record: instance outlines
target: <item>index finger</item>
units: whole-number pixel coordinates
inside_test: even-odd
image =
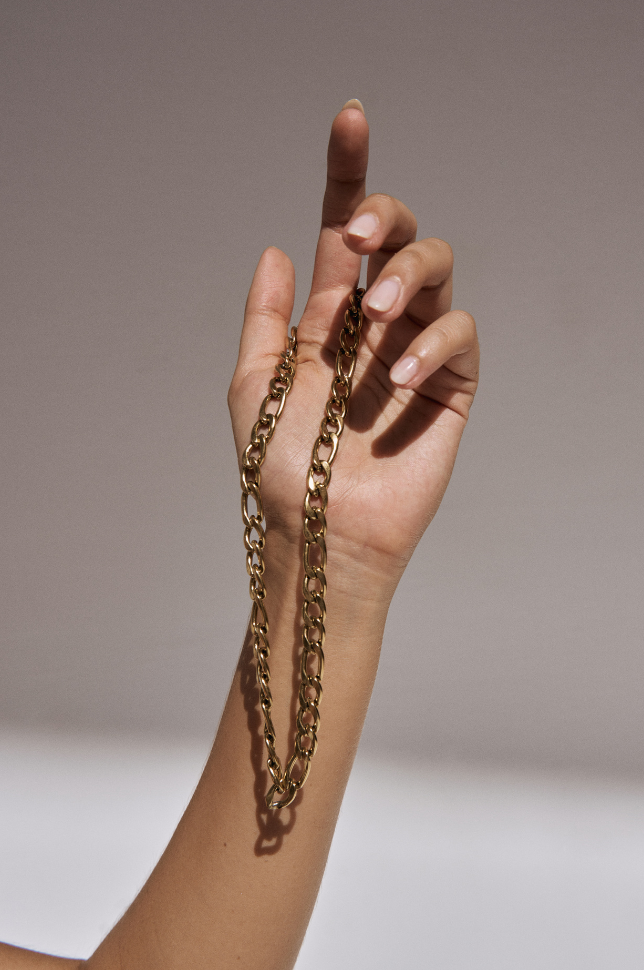
[[[359,204],[364,199],[368,157],[369,127],[360,102],[353,99],[346,104],[336,117],[332,125],[327,156],[327,178],[322,210],[322,225],[316,253],[311,291],[311,298],[321,292],[339,288],[350,289],[356,285],[360,271],[360,256],[349,251],[342,239],[342,230]]]

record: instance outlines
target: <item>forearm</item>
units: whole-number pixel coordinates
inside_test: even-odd
[[[173,968],[239,967],[284,970],[293,966],[310,917],[324,869],[340,805],[364,721],[376,671],[386,612],[384,597],[373,599],[352,598],[349,577],[330,585],[328,597],[327,645],[319,745],[308,782],[290,808],[268,812],[263,799],[269,786],[262,722],[249,635],[244,647],[209,760],[195,794],[164,855],[138,898],[87,964],[90,970]],[[298,575],[280,565],[271,568],[270,559],[266,570],[271,649],[271,685],[278,752],[284,765],[292,750],[297,691],[299,638]]]
[[[84,965],[83,961],[53,956],[13,946],[8,944],[0,943],[0,970],[80,970]]]

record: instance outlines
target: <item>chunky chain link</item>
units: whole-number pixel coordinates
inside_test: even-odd
[[[275,748],[276,738],[271,716],[272,698],[270,687],[268,620],[265,604],[266,588],[263,580],[265,543],[264,512],[261,496],[261,466],[265,460],[267,443],[272,437],[294,380],[297,354],[297,333],[294,327],[262,405],[241,462],[242,514],[245,527],[244,541],[252,607],[250,623],[267,752],[267,766],[273,782],[266,796],[268,809],[279,809],[290,805],[309,775],[311,760],[317,749],[324,656],[326,604],[326,516],[331,469],[345,422],[363,320],[361,301],[365,290],[359,289],[350,298],[350,304],[345,314],[330,395],[320,427],[320,433],[313,447],[304,506],[303,601],[302,613],[303,621],[299,700],[294,750],[284,770]],[[248,507],[249,495],[257,506],[253,514]],[[276,410],[268,410],[276,402]]]

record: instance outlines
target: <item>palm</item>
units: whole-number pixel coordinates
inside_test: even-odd
[[[395,340],[388,337],[385,327],[365,320],[346,424],[333,468],[327,517],[330,528],[329,544],[352,554],[372,555],[402,569],[438,506],[449,479],[473,392],[473,382],[443,366],[417,391],[391,390],[388,371],[398,354],[397,344],[405,345],[419,327],[406,316],[397,321]],[[303,502],[313,443],[317,437],[333,375],[335,352],[320,341],[319,311],[328,306],[325,319],[335,316],[337,294],[328,294],[305,313],[298,329],[298,362],[295,380],[268,451],[262,474],[262,490],[269,529],[278,528],[293,537],[301,533]],[[268,365],[262,372],[255,371],[240,390],[239,398],[238,437],[240,449],[247,443],[241,432],[252,425],[274,369]]]

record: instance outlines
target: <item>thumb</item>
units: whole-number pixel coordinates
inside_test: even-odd
[[[246,303],[236,377],[242,379],[255,370],[275,367],[276,359],[285,348],[294,301],[295,287],[295,276],[293,264],[287,255],[275,247],[270,247],[262,254],[255,272]]]

